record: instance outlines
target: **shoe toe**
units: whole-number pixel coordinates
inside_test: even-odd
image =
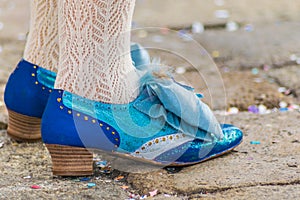
[[[238,128],[232,125],[228,124],[225,124],[221,125],[223,132],[224,136],[222,140],[218,142],[222,145],[224,150],[229,149],[235,147],[240,144],[243,138],[243,134],[241,130]]]
[[[196,139],[192,141],[178,146],[162,154],[155,159],[157,162],[168,163],[173,166],[179,166],[199,163],[214,157],[216,157],[226,153],[230,151],[240,144],[243,138],[243,134],[241,130],[236,127],[232,125],[225,124],[221,126],[223,131],[224,137],[220,140],[212,142],[204,142],[201,140]]]

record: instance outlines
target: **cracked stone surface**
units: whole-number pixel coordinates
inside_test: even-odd
[[[240,30],[233,32],[228,32],[224,30],[216,31],[207,31],[195,37],[195,39],[201,43],[209,52],[218,51],[219,55],[215,60],[218,65],[228,66],[230,68],[251,68],[256,67],[261,68],[266,65],[275,67],[296,64],[290,60],[290,56],[293,54],[300,56],[300,52],[299,48],[300,42],[298,38],[298,34],[300,31],[300,22],[283,22],[278,24],[272,23],[262,25],[258,25],[255,27],[255,31],[249,32],[240,29]]]
[[[299,155],[300,147],[298,122],[300,118],[300,112],[288,112],[286,113],[276,113],[268,115],[257,115],[246,113],[242,113],[224,118],[224,116],[218,116],[219,120],[234,124],[242,128],[245,134],[244,143],[233,152],[216,159],[200,164],[185,168],[174,174],[169,174],[164,170],[154,171],[143,174],[129,174],[127,181],[132,186],[132,190],[144,195],[158,188],[160,194],[156,199],[165,199],[164,193],[171,195],[170,199],[195,199],[199,198],[210,199],[228,198],[239,199],[263,199],[269,197],[273,199],[299,197],[300,179],[300,159]],[[1,193],[0,198],[9,197],[19,198],[22,196],[40,198],[47,197],[51,198],[58,197],[65,197],[97,198],[124,199],[129,195],[120,188],[125,182],[118,183],[104,176],[93,176],[91,181],[96,183],[97,187],[91,190],[86,189],[86,182],[77,182],[71,179],[64,179],[52,178],[50,157],[42,143],[28,144],[18,144],[8,139],[6,135],[2,130],[0,140],[4,145],[0,150],[0,169],[4,178],[0,183]],[[42,186],[41,190],[31,191],[30,186],[34,184]],[[251,145],[249,141],[261,141],[260,145]],[[32,175],[32,179],[24,179],[27,175]],[[12,190],[21,192],[12,195]]]
[[[175,27],[186,26],[196,21],[206,24],[225,23],[227,20],[234,21],[246,24],[249,23],[256,23],[263,24],[271,22],[286,21],[298,21],[300,17],[299,11],[297,9],[300,5],[300,0],[289,1],[281,0],[273,1],[263,0],[258,2],[251,0],[242,0],[238,1],[234,0],[217,1],[195,0],[191,0],[187,3],[180,0],[166,0],[162,1],[158,0],[152,0],[148,1],[142,0],[137,2],[137,8],[134,16],[137,23],[147,26],[168,26]],[[228,10],[228,19],[221,19],[216,17],[215,12],[217,10]],[[224,5],[218,5],[214,2],[224,2]],[[158,3],[160,7],[157,7]]]
[[[262,42],[264,48],[260,48],[257,43],[257,38],[253,36],[247,36],[247,39],[243,39],[239,32],[229,33],[225,31],[211,31],[212,37],[207,37],[211,33],[205,33],[199,36],[193,35],[196,40],[182,41],[175,32],[171,32],[166,35],[159,35],[158,30],[150,29],[147,38],[138,38],[139,32],[133,31],[133,39],[147,48],[153,58],[160,57],[163,64],[173,66],[174,70],[183,68],[186,72],[183,74],[176,74],[176,80],[193,86],[197,92],[203,93],[205,97],[204,101],[209,104],[212,108],[218,110],[234,106],[244,111],[251,105],[258,105],[262,104],[271,109],[279,106],[279,102],[284,101],[288,103],[299,103],[299,99],[296,99],[290,96],[285,96],[278,92],[278,88],[285,85],[299,87],[297,67],[299,66],[294,66],[293,70],[288,66],[282,67],[280,71],[276,66],[279,63],[290,63],[290,53],[300,46],[300,40],[285,46],[284,34],[279,34],[280,42],[275,49],[274,43]],[[211,52],[217,48],[221,55],[224,53],[223,57],[229,59],[221,61],[220,58],[215,59],[216,65],[207,53]],[[156,43],[152,40],[158,36],[163,42]],[[267,34],[258,40],[263,41],[268,38]],[[268,70],[264,70],[260,67],[264,65],[269,66]],[[198,44],[210,44],[210,46],[205,48]],[[270,57],[278,56],[278,60],[270,59]],[[279,51],[278,48],[282,54],[272,53],[272,51]],[[247,41],[251,47],[246,45],[243,41]],[[299,35],[294,32],[294,39]],[[258,71],[255,74],[251,71],[254,69]],[[173,45],[180,41],[180,45]],[[242,65],[241,61],[247,63]],[[247,55],[241,52],[247,52]],[[265,32],[262,28],[261,32]],[[198,39],[205,42],[198,41]],[[277,79],[284,82],[277,81]],[[237,43],[232,41],[238,41]]]
[[[192,195],[191,199],[200,199],[198,198],[210,200],[211,199],[229,199],[238,200],[259,199],[269,199],[271,194],[272,196],[271,200],[272,199],[276,200],[287,199],[295,199],[299,198],[300,194],[299,191],[299,185],[295,184],[296,185],[283,185],[279,187],[277,186],[258,186],[241,188],[237,188],[220,192],[214,194]]]
[[[286,89],[289,89],[294,92],[294,93],[299,100],[300,98],[300,83],[299,79],[300,75],[300,67],[299,65],[295,65],[293,66],[288,66],[283,68],[277,69],[270,71],[269,76],[275,79],[276,82],[280,85],[286,87]]]
[[[42,143],[28,144],[24,143],[20,144],[9,140],[6,135],[5,131],[0,131],[0,143],[4,142],[3,146],[0,150],[0,163],[1,177],[2,175],[0,186],[0,199],[60,199],[127,199],[128,194],[120,188],[122,183],[117,186],[113,181],[102,177],[97,180],[93,177],[89,182],[95,182],[97,186],[92,189],[87,189],[88,181],[81,182],[71,178],[61,179],[52,177],[51,168],[51,160],[43,144]],[[29,188],[33,185],[39,185],[42,189],[36,190]],[[29,176],[31,178],[23,178]]]
[[[201,193],[208,194],[219,193],[220,190],[224,192],[218,196],[225,197],[230,193],[242,188],[239,192],[244,194],[251,198],[251,187],[262,186],[263,191],[269,191],[265,195],[271,197],[274,191],[267,186],[278,187],[278,191],[281,186],[292,186],[289,188],[300,188],[300,155],[299,130],[297,121],[300,119],[300,113],[296,112],[290,113],[276,113],[268,115],[262,115],[260,116],[247,113],[242,113],[230,117],[226,121],[242,128],[245,134],[244,142],[233,152],[216,159],[197,165],[185,168],[178,173],[174,174],[169,174],[163,170],[152,173],[140,174],[130,174],[128,180],[135,187],[144,192],[148,190],[150,191],[159,187],[161,192],[176,194],[185,194],[192,195]],[[260,145],[252,145],[249,141],[260,141]],[[299,192],[290,195],[298,196]],[[246,191],[243,193],[243,187]]]

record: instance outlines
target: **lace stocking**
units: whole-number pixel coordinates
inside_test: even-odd
[[[55,87],[66,90],[81,96],[94,100],[109,103],[121,104],[130,102],[137,96],[138,90],[138,78],[130,56],[130,34],[132,18],[135,2],[135,0],[59,0],[59,42],[60,46],[59,69]]]
[[[56,71],[58,64],[58,33],[57,4],[57,0],[31,0],[31,16],[30,29],[25,48],[24,55],[24,59],[30,62],[52,71]]]

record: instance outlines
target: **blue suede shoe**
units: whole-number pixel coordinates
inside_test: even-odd
[[[11,137],[19,141],[35,141],[41,139],[40,128],[40,124],[41,118],[48,100],[49,95],[53,90],[56,77],[56,73],[50,71],[26,61],[27,60],[21,60],[14,71],[11,75],[8,81],[5,89],[4,98],[9,114],[8,133]],[[131,55],[135,66],[142,66],[150,62],[150,57],[147,51],[139,44],[133,43],[131,46]]]
[[[54,175],[67,176],[79,176],[92,174],[92,155],[87,149],[95,149],[119,156],[153,164],[167,166],[184,166],[198,163],[225,153],[233,149],[241,143],[243,135],[239,129],[231,125],[220,125],[207,105],[201,102],[200,98],[188,87],[179,84],[168,78],[161,79],[153,76],[153,72],[149,73],[145,72],[143,77],[139,96],[132,103],[119,105],[113,104],[107,104],[90,100],[61,90],[54,90],[51,94],[42,119],[42,138],[51,155]]]

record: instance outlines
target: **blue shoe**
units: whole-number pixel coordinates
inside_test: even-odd
[[[28,62],[24,60],[21,60],[12,74],[11,74],[6,86],[4,96],[5,103],[8,110],[9,118],[7,133],[13,138],[19,141],[29,141],[29,142],[38,140],[41,138],[40,129],[41,117],[46,106],[49,95],[53,90],[54,82],[56,77],[55,73],[44,69],[38,66]]]
[[[4,99],[9,113],[8,134],[13,138],[20,141],[35,141],[41,139],[40,126],[41,118],[48,100],[50,94],[53,90],[56,77],[56,73],[50,71],[28,62],[25,60],[21,60],[12,74],[11,74],[6,86],[4,95]],[[131,44],[131,55],[135,66],[141,66],[150,62],[150,57],[146,50],[138,44]]]
[[[51,155],[54,175],[67,176],[80,176],[92,174],[92,154],[86,149],[97,149],[115,155],[157,165],[170,166],[184,166],[198,163],[225,153],[233,149],[241,143],[243,135],[239,129],[231,125],[219,125],[213,114],[206,104],[202,103],[199,97],[188,87],[179,84],[170,79],[155,78],[151,73],[146,73],[142,79],[141,94],[132,102],[128,104],[107,104],[90,100],[62,90],[54,90],[51,94],[42,119],[42,138]]]

